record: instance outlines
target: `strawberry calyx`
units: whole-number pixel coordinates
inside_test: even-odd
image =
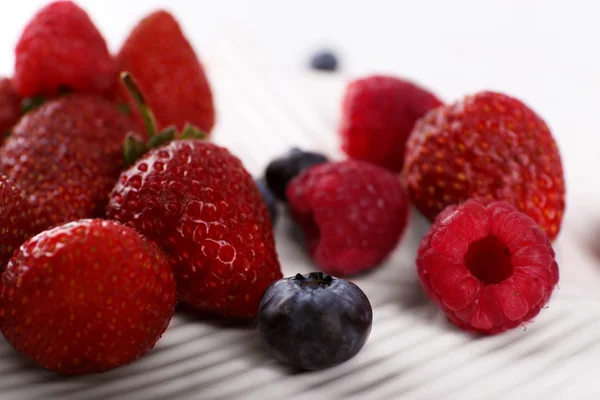
[[[33,97],[28,97],[21,100],[19,116],[20,117],[30,112],[44,104],[46,100],[44,96],[35,96]],[[6,139],[12,135],[12,128],[4,131],[0,131],[0,146],[5,138]]]
[[[196,127],[187,123],[181,132],[177,132],[175,125],[171,125],[159,131],[158,131],[155,117],[151,109],[131,74],[126,71],[122,71],[120,77],[122,82],[133,99],[145,125],[148,140],[146,141],[137,134],[133,132],[127,133],[124,144],[124,159],[127,167],[132,165],[142,156],[151,149],[160,147],[168,143],[177,138],[178,140],[201,139],[206,139],[206,134]]]
[[[46,101],[56,97],[64,96],[73,93],[71,89],[65,86],[62,86],[57,89],[56,95],[49,98],[43,95],[37,95],[29,97],[23,98],[21,102],[21,111],[23,115],[43,105]]]
[[[25,114],[37,108],[45,103],[46,99],[44,96],[36,96],[32,97],[24,98],[21,103],[21,110],[22,114]]]

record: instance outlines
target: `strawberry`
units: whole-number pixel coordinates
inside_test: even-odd
[[[403,166],[405,145],[416,121],[430,110],[443,104],[435,95],[412,82],[391,76],[373,75],[352,81],[346,88],[342,103],[342,118],[339,131],[342,141],[342,149],[351,158],[369,162],[383,167],[393,172],[400,172]]]
[[[313,166],[305,170],[291,181],[287,187],[286,195],[291,215],[303,230],[308,253],[318,267],[328,274],[345,276],[354,275],[375,268],[387,259],[398,244],[406,228],[409,208],[408,198],[396,175],[385,169],[365,162],[353,160],[325,163]]]
[[[0,271],[2,271],[15,249],[25,241],[35,228],[32,226],[31,217],[32,210],[24,193],[10,182],[6,176],[0,175]]]
[[[83,218],[103,215],[104,208],[109,193],[123,167],[122,144],[126,133],[136,128],[135,124],[112,103],[101,98],[82,94],[72,94],[50,100],[38,108],[26,114],[15,127],[12,134],[0,150],[0,168],[13,182],[27,193],[31,202],[35,204],[33,219],[44,228]]]
[[[117,65],[120,71],[128,71],[134,75],[138,84],[154,112],[159,129],[174,124],[180,131],[188,123],[196,126],[206,133],[210,132],[215,122],[215,112],[212,92],[202,65],[175,18],[168,11],[159,10],[142,19],[129,35],[116,56]],[[128,99],[132,110],[141,122],[141,116],[137,111],[135,101],[128,94],[124,87],[120,86],[122,99]]]
[[[114,83],[117,72],[115,62],[109,52],[104,39],[86,12],[71,1],[55,1],[40,9],[23,30],[15,50],[15,74],[14,79],[17,90],[24,97],[40,95],[51,96],[66,88],[76,92],[99,94],[109,94],[114,88]]]
[[[4,137],[9,135],[13,126],[19,119],[21,115],[21,96],[16,91],[12,79],[8,78],[1,78],[0,81],[0,145],[3,138]]]
[[[9,344],[26,357],[43,367],[54,372],[79,375],[106,371],[131,362],[152,349],[167,327],[173,315],[176,299],[174,278],[168,262],[160,250],[132,229],[112,221],[94,220],[80,220],[42,232],[25,242],[10,261],[0,283],[0,329]]]
[[[203,312],[238,319],[253,318],[256,314],[259,301],[265,289],[282,275],[277,257],[268,210],[251,176],[244,167],[241,161],[226,149],[199,139],[195,128],[189,126],[178,139],[149,150],[144,156],[134,161],[129,153],[126,158],[134,163],[128,170],[124,171],[110,195],[107,216],[129,225],[156,242],[169,257],[177,282],[178,297],[180,301]],[[154,134],[153,118],[142,96],[129,74],[123,74],[123,80],[144,112],[149,128],[150,144],[164,142],[166,136],[174,137],[173,131]],[[128,138],[126,152],[142,154],[144,144]]]
[[[546,123],[532,110],[519,100],[500,93],[482,92],[467,97],[453,104],[435,109],[418,122],[407,144],[405,166],[403,174],[411,199],[422,214],[431,220],[448,205],[460,203],[470,198],[489,198],[505,201],[523,211],[537,222],[552,241],[559,234],[565,206],[565,187],[561,157],[556,143]]]

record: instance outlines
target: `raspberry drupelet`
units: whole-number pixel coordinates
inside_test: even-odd
[[[439,305],[449,320],[462,329],[488,334],[499,333],[518,326],[536,316],[548,301],[559,279],[559,270],[551,243],[533,219],[506,202],[471,199],[459,205],[449,206],[439,215],[422,241],[417,254],[417,268],[420,281],[429,297]]]

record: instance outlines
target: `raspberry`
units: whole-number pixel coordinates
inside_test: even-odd
[[[419,211],[431,220],[448,205],[457,204],[470,198],[491,198],[508,202],[529,215],[541,226],[552,241],[559,233],[565,207],[565,188],[561,158],[555,141],[547,125],[535,112],[518,100],[502,94],[493,92],[482,92],[465,98],[451,105],[437,108],[429,113],[417,123],[407,144],[405,165],[403,175],[411,200]]]
[[[322,270],[333,275],[349,275],[373,268],[383,262],[397,245],[405,229],[408,217],[408,198],[403,188],[394,174],[380,167],[359,161],[347,160],[347,161],[319,164],[309,168],[292,180],[288,186],[286,193],[291,214],[304,231],[308,253]]]
[[[442,105],[441,101],[433,94],[411,82],[393,77],[375,75],[353,81],[347,86],[343,101],[343,109],[340,130],[343,151],[351,158],[370,162],[388,169],[393,172],[400,172],[403,166],[405,145],[416,121],[431,109]]]
[[[548,301],[559,278],[559,271],[551,243],[533,219],[506,202],[471,199],[459,205],[450,205],[439,215],[422,241],[417,254],[417,268],[420,281],[426,292],[442,309],[449,320],[462,329],[487,334],[499,333],[518,326],[536,316]]]
[[[39,95],[51,96],[64,89],[95,94],[109,94],[114,88],[116,81],[116,65],[109,52],[105,41],[86,12],[70,1],[56,1],[42,8],[26,26],[16,46],[15,63],[15,84],[18,92],[24,97]]]

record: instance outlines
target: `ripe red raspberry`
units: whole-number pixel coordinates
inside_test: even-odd
[[[383,262],[397,245],[405,229],[408,217],[408,197],[396,176],[383,168],[360,161],[349,160],[340,162],[320,164],[306,170],[290,182],[287,189],[288,202],[292,216],[303,229],[307,244],[308,253],[322,270],[333,275],[349,275],[373,268]]]
[[[441,105],[441,101],[433,94],[411,82],[393,77],[375,75],[353,81],[347,86],[343,101],[342,119],[340,127],[340,133],[342,140],[342,148],[351,158],[367,161],[388,169],[393,172],[400,172],[403,165],[405,144],[417,120],[430,110]]]
[[[104,39],[86,12],[71,1],[56,1],[40,9],[26,26],[16,46],[15,63],[15,84],[18,91],[23,97],[39,95],[51,96],[65,88],[75,91],[96,94],[109,94],[116,82],[116,65],[109,52]]]
[[[461,204],[447,207],[437,218],[423,240],[418,250],[417,267],[419,278],[426,292],[442,309],[450,321],[463,329],[488,334],[499,333],[518,326],[536,316],[549,299],[559,279],[559,271],[551,243],[533,219],[504,201],[478,200],[472,199]]]
[[[21,96],[16,91],[12,79],[8,78],[0,78],[0,146],[2,142],[2,139],[9,134],[11,129],[18,121],[21,115]]]
[[[517,99],[499,93],[483,92],[465,98],[451,105],[435,109],[418,122],[407,144],[405,167],[403,173],[411,200],[423,215],[431,220],[448,205],[456,204],[471,198],[492,198],[508,202],[531,216],[542,228],[552,241],[559,232],[565,207],[565,187],[561,159],[557,145],[545,122],[533,111]]]

